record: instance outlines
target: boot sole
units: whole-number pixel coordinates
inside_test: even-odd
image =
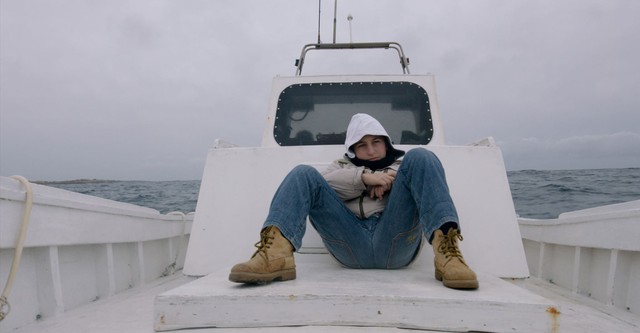
[[[443,285],[449,288],[455,289],[459,289],[470,290],[477,289],[479,288],[479,284],[477,280],[457,280],[451,281],[443,280]]]
[[[454,289],[458,289],[471,290],[479,288],[479,284],[477,280],[444,280],[442,274],[436,270],[435,277],[438,281],[442,281],[444,286]]]
[[[296,279],[296,269],[288,269],[270,273],[262,273],[240,272],[231,272],[228,279],[232,282],[241,283],[255,284],[264,283],[275,281],[283,281],[292,280]]]

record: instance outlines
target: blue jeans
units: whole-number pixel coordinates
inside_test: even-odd
[[[411,263],[419,251],[423,233],[428,240],[433,232],[447,222],[458,222],[457,212],[450,196],[443,167],[434,153],[422,148],[416,148],[407,152],[401,164],[390,192],[386,193],[389,197],[384,212],[365,219],[359,219],[343,202],[315,168],[305,165],[298,165],[287,175],[274,195],[264,227],[275,225],[297,250],[301,247],[301,241],[305,233],[307,216],[321,237],[328,251],[343,265],[353,268],[377,268],[390,269],[404,267]]]

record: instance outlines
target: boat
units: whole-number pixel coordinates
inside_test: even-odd
[[[640,201],[564,213],[554,220],[532,220],[516,216],[501,151],[491,137],[464,146],[448,145],[445,140],[434,75],[410,74],[408,58],[398,42],[315,44],[305,45],[296,64],[296,75],[274,77],[261,147],[242,147],[220,139],[208,151],[195,214],[162,214],[154,210],[34,184],[21,177],[0,177],[0,283],[7,281],[3,294],[1,332],[143,332],[164,331],[199,332],[399,332],[405,329],[436,332],[634,332],[640,331]],[[481,287],[475,291],[448,290],[433,278],[432,250],[425,246],[413,265],[399,270],[355,270],[342,267],[331,258],[314,229],[308,226],[301,250],[296,255],[298,279],[258,286],[233,284],[226,279],[231,265],[249,258],[272,195],[282,178],[295,165],[306,164],[320,169],[342,154],[346,125],[352,114],[366,111],[382,122],[400,149],[427,147],[441,159],[466,239],[460,244],[468,263],[477,271]],[[302,75],[307,52],[380,49],[397,52],[402,74],[385,74],[313,76]]]

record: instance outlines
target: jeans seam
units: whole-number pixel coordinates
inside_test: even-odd
[[[395,246],[398,240],[404,236],[410,234],[416,230],[417,229],[421,230],[420,231],[420,236],[418,241],[422,242],[422,236],[421,225],[420,223],[416,223],[411,229],[404,232],[398,233],[392,240],[391,248],[388,255],[386,266],[387,269],[390,269],[391,267],[390,263],[393,256],[392,256],[394,252]],[[406,264],[405,264],[396,268],[404,267],[408,265],[415,259],[416,255],[416,253],[414,253],[411,260]],[[420,247],[419,244],[417,250],[415,251],[419,251]]]
[[[342,246],[348,250],[348,255],[351,257],[352,261],[356,263],[356,265],[354,266],[348,265],[339,260],[333,252],[327,247],[328,252],[341,264],[346,267],[353,268],[361,268],[361,266],[357,264],[356,256],[355,256],[351,247],[348,243],[340,240],[331,239],[326,237],[321,236],[321,237],[325,242],[334,243],[334,244]]]

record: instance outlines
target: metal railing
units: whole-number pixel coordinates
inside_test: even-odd
[[[299,59],[296,59],[295,66],[297,67],[296,74],[297,76],[301,75],[305,59],[306,53],[310,50],[329,50],[352,49],[395,49],[398,53],[400,59],[400,63],[404,74],[410,74],[408,66],[409,66],[409,58],[405,56],[401,45],[396,42],[367,42],[363,43],[322,43],[306,44],[303,48]]]

